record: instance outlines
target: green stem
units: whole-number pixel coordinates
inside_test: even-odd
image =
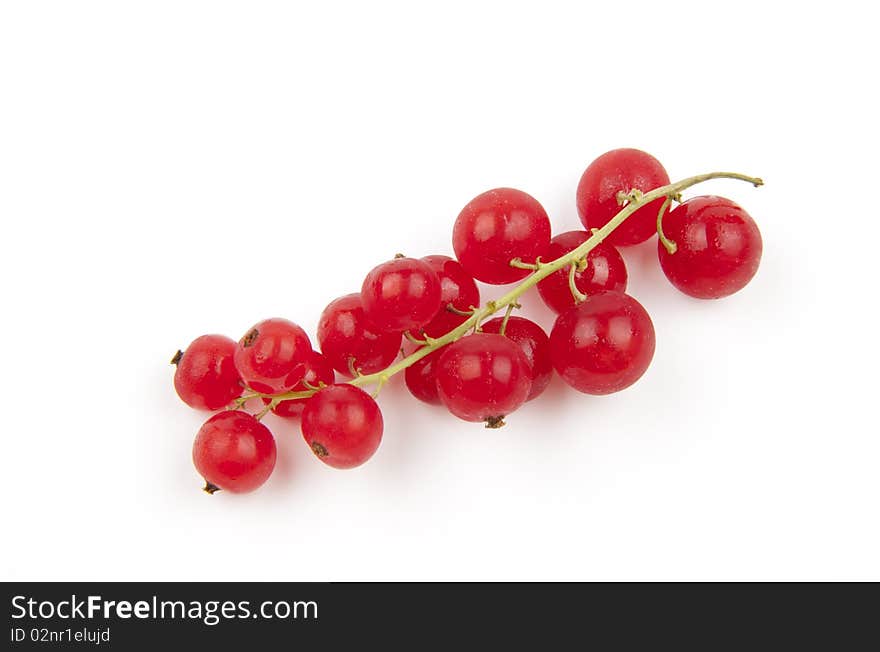
[[[404,331],[404,336],[407,340],[414,344],[418,346],[423,346],[428,344],[427,339],[418,339],[408,331]]]
[[[507,306],[506,311],[499,330],[499,334],[504,335],[506,334],[506,329],[511,315],[514,309],[522,307],[517,303],[512,303]]]
[[[670,255],[675,253],[677,250],[677,244],[673,241],[667,238],[663,230],[662,223],[663,218],[673,199],[673,195],[668,195],[662,205],[658,213],[656,230],[658,234],[659,240]]]
[[[568,282],[570,291],[576,303],[580,303],[588,297],[578,289],[576,283],[576,274],[578,266],[577,262],[572,262],[569,267]]]
[[[756,187],[763,185],[762,179],[731,172],[711,172],[687,178],[641,194],[629,193],[634,198],[602,227],[593,231],[591,237],[575,249],[550,262],[541,262],[536,270],[503,296],[478,309],[460,325],[438,338],[432,338],[430,342],[385,369],[372,374],[357,376],[348,382],[355,386],[385,384],[390,378],[436,350],[459,339],[489,316],[517,302],[520,297],[540,281],[566,266],[584,257],[630,216],[644,205],[661,198],[674,196],[691,187],[709,180],[722,178],[739,180],[750,183]],[[313,391],[283,393],[274,397],[283,400],[310,397]]]
[[[540,257],[537,258],[535,263],[527,263],[523,262],[521,258],[517,257],[510,261],[510,266],[518,269],[535,270],[540,269],[541,265]]]
[[[469,317],[475,312],[476,308],[472,306],[469,307],[469,310],[465,311],[457,309],[452,303],[448,303],[446,307],[447,311],[457,315],[462,316]]]

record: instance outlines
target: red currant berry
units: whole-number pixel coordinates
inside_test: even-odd
[[[575,287],[584,294],[590,295],[609,290],[624,292],[627,285],[628,275],[623,258],[615,247],[603,241],[587,254],[585,269],[575,272]],[[545,304],[558,314],[576,305],[569,284],[569,267],[565,266],[538,283],[538,291]],[[547,256],[548,262],[557,259],[578,247],[590,237],[586,231],[570,231],[555,236],[551,241]]]
[[[244,382],[255,391],[269,394],[280,393],[288,390],[300,382],[305,371],[304,362],[306,355],[312,350],[310,341],[304,330],[294,323],[282,318],[272,318],[260,322],[250,329],[238,343],[234,356],[235,365]]]
[[[440,349],[432,352],[405,369],[405,382],[408,389],[414,397],[426,403],[434,405],[441,405],[442,403],[438,394],[436,374],[437,362],[444,349]]]
[[[174,376],[174,387],[180,398],[188,405],[196,409],[215,410],[225,407],[234,399],[242,395],[243,385],[234,363],[235,342],[230,338],[220,335],[203,335],[192,342],[186,350],[175,355],[173,362],[177,366]]]
[[[386,368],[397,356],[400,350],[402,337],[400,333],[379,331],[367,322],[360,294],[351,294],[336,299],[327,306],[320,317],[317,334],[319,345],[324,356],[337,371],[347,377],[351,377],[353,368],[364,374],[370,374]]]
[[[198,432],[193,447],[193,461],[196,468],[206,481],[205,490],[212,494],[218,488],[238,494],[255,490],[267,480],[273,470],[276,459],[276,448],[274,439],[269,429],[250,414],[240,411],[226,411],[214,415],[204,423]]]
[[[581,177],[577,190],[577,208],[581,221],[588,230],[602,227],[622,209],[618,201],[618,192],[628,193],[634,189],[646,192],[670,183],[668,174],[659,161],[649,154],[640,150],[624,148],[610,151],[600,156],[589,165]],[[634,245],[647,240],[655,233],[657,216],[664,200],[660,198],[637,210],[607,237],[606,241],[617,246]]]
[[[305,368],[305,374],[302,380],[289,391],[304,391],[335,383],[335,371],[325,357],[314,351],[307,355],[304,362]],[[293,399],[281,401],[271,410],[279,416],[289,418],[299,418],[308,399]],[[272,400],[264,397],[263,402],[268,405]]]
[[[715,299],[727,296],[740,290],[752,279],[758,268],[762,253],[762,240],[760,232],[754,221],[740,206],[729,200],[715,196],[703,196],[690,199],[681,204],[663,218],[664,236],[676,244],[676,252],[670,255],[661,242],[659,246],[658,255],[663,272],[674,286],[687,295],[701,299]]]
[[[400,332],[420,327],[428,323],[437,313],[440,307],[441,295],[441,287],[439,278],[432,268],[423,261],[411,258],[400,257],[377,266],[366,277],[362,286],[361,293],[365,315],[373,327],[378,331]]]
[[[530,401],[542,393],[548,386],[552,377],[553,369],[550,353],[549,338],[543,329],[536,323],[528,319],[515,316],[509,316],[503,335],[518,345],[522,350],[529,364],[531,384],[531,388],[526,400]],[[481,330],[486,333],[500,333],[504,320],[501,316],[491,320],[482,325]]]
[[[440,357],[436,370],[438,393],[443,403],[452,414],[466,421],[486,422],[487,427],[498,427],[504,425],[503,418],[517,409],[527,400],[531,387],[529,364],[520,346],[507,337],[489,333],[477,333],[463,338],[447,346]]]
[[[356,467],[367,461],[376,451],[381,441],[383,432],[383,419],[380,409],[372,397],[361,389],[349,384],[335,384],[322,389],[309,399],[302,414],[301,430],[305,440],[319,459],[333,468],[346,469]]]
[[[426,335],[433,337],[440,337],[464,322],[468,317],[449,310],[450,304],[455,309],[461,312],[467,312],[472,307],[480,307],[480,293],[473,278],[458,261],[444,255],[432,255],[420,259],[425,263],[437,274],[441,285],[441,294],[440,307],[437,313],[431,321],[420,329],[411,333],[416,338]]]
[[[550,241],[550,222],[546,212],[539,202],[524,192],[510,188],[499,188],[482,193],[466,205],[455,222],[453,234],[453,245],[457,258],[470,275],[481,281],[497,285],[511,283],[524,278],[531,271],[510,266],[511,260],[517,258],[526,263],[534,263],[536,258],[545,256]]]
[[[612,393],[630,386],[642,376],[652,359],[655,347],[655,335],[651,319],[639,302],[624,293],[610,291],[591,296],[558,317],[550,335],[551,359],[558,374],[571,386],[584,393],[599,395]]]

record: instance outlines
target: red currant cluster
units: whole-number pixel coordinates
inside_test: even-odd
[[[300,419],[302,435],[317,457],[332,468],[353,468],[368,461],[382,440],[383,417],[374,397],[393,374],[403,371],[409,392],[426,403],[442,405],[459,418],[499,428],[507,415],[545,391],[554,370],[572,387],[587,394],[602,395],[626,389],[642,376],[654,356],[655,334],[651,319],[640,303],[626,293],[627,269],[617,246],[636,245],[659,233],[658,254],[662,270],[675,287],[694,298],[709,299],[724,297],[744,287],[757,271],[762,249],[761,236],[752,218],[733,201],[710,195],[682,201],[680,192],[710,178],[734,178],[761,185],[760,179],[718,171],[671,183],[663,166],[647,152],[621,148],[600,156],[584,172],[577,190],[577,211],[586,230],[565,232],[551,238],[550,218],[536,199],[518,189],[500,188],[483,193],[464,206],[453,227],[455,259],[437,254],[418,259],[399,256],[372,269],[358,292],[331,301],[319,319],[317,336],[320,352],[314,350],[306,332],[296,324],[279,317],[258,322],[237,342],[220,335],[202,335],[176,356],[175,389],[183,401],[196,409],[223,410],[206,421],[197,434],[192,454],[196,468],[206,481],[206,491],[249,492],[264,483],[275,467],[275,438],[260,420],[270,410],[279,416]],[[520,296],[536,285],[541,298],[558,316],[549,336],[533,321],[512,315]],[[492,285],[520,283],[503,296],[482,306],[476,280]],[[244,410],[247,401],[262,400],[263,408],[255,415]],[[504,316],[484,321],[503,309]],[[349,380],[337,383],[337,374]]]

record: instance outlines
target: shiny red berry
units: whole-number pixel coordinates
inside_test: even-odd
[[[439,396],[436,377],[437,363],[444,350],[440,349],[432,352],[405,369],[405,384],[412,395],[423,402],[434,405],[441,405],[442,403]]]
[[[192,408],[207,410],[217,410],[226,406],[234,399],[240,396],[243,390],[242,380],[234,365],[234,355],[236,344],[232,339],[221,335],[203,335],[192,342],[185,351],[174,356],[173,362],[176,366],[174,377],[174,388],[181,399]]]
[[[196,468],[206,481],[205,490],[211,493],[219,489],[235,493],[243,493],[255,490],[265,482],[272,472],[276,459],[276,448],[274,439],[269,429],[250,414],[240,411],[224,411],[213,416],[204,423],[198,432],[193,445],[193,461]]]
[[[662,243],[658,243],[658,255],[663,272],[674,286],[687,295],[701,299],[715,299],[727,296],[740,290],[752,279],[758,268],[762,253],[762,240],[760,232],[753,219],[739,206],[730,200],[715,196],[700,196],[685,201],[664,217],[662,224],[665,237],[676,244],[676,252],[670,255]]]
[[[485,421],[488,428],[503,426],[503,418],[517,409],[527,400],[531,387],[531,372],[528,361],[520,346],[510,339],[501,335],[488,333],[475,333],[446,346],[437,364],[437,385],[440,398],[450,412],[463,420],[476,422]]]
[[[414,337],[420,338],[425,334],[431,337],[440,337],[464,322],[468,317],[449,310],[449,305],[461,312],[467,312],[472,307],[480,307],[480,295],[479,290],[473,278],[457,260],[441,255],[432,255],[420,259],[426,264],[437,274],[441,285],[441,297],[439,310],[431,321],[422,327],[411,332]]]
[[[380,331],[367,322],[360,294],[351,294],[336,299],[327,306],[320,317],[317,333],[320,350],[336,371],[347,377],[352,377],[351,368],[357,369],[364,374],[377,372],[390,365],[397,356],[400,350],[402,336],[397,332]]]
[[[238,342],[234,356],[235,365],[244,382],[255,391],[270,394],[284,392],[296,385],[303,378],[305,357],[312,349],[308,336],[302,328],[286,319],[272,318],[260,322],[250,329]]]
[[[551,359],[557,372],[569,385],[584,393],[599,395],[612,393],[630,386],[642,376],[652,359],[655,347],[655,337],[653,325],[648,314],[638,301],[623,293],[609,291],[591,296],[576,306],[561,314],[557,319],[550,336]]]
[[[603,241],[588,253],[584,269],[575,273],[575,285],[582,294],[590,295],[609,290],[622,292],[626,289],[628,277],[627,270],[622,256],[614,246]],[[566,266],[537,283],[538,291],[545,304],[558,314],[577,304],[569,287],[569,277],[570,267]],[[584,231],[570,231],[555,236],[551,241],[547,256],[547,263],[570,252],[585,242],[591,235]]]
[[[479,195],[466,205],[455,222],[453,233],[453,245],[456,256],[467,272],[476,279],[491,284],[507,284],[521,279],[530,274],[529,270],[509,266],[512,259],[518,258],[527,263],[533,263],[537,257],[545,257],[550,239],[550,223],[546,212],[538,201],[524,192],[510,188],[498,188]]]
[[[622,209],[618,201],[618,192],[629,193],[633,188],[646,192],[670,183],[668,174],[660,162],[648,153],[635,149],[624,148],[610,151],[600,156],[589,165],[581,177],[577,190],[577,208],[581,221],[588,230],[602,227]],[[656,221],[659,210],[664,200],[660,198],[639,209],[608,236],[606,241],[617,246],[633,245],[648,240],[656,231]]]
[[[437,313],[440,308],[441,294],[440,280],[432,268],[421,260],[404,257],[400,257],[379,265],[369,272],[362,285],[361,293],[365,315],[376,330],[399,332],[420,327],[428,323]]]
[[[531,386],[526,400],[530,401],[540,395],[548,386],[552,377],[553,369],[550,353],[549,338],[543,329],[536,323],[528,319],[510,315],[506,325],[504,335],[520,347],[529,363]],[[503,317],[497,317],[483,324],[480,329],[486,333],[500,333],[502,325],[504,321]]]
[[[335,372],[326,357],[319,353],[312,351],[304,359],[305,371],[303,379],[289,391],[304,391],[335,383]],[[281,401],[271,410],[277,415],[288,418],[300,418],[308,398]],[[264,404],[270,404],[271,399],[263,398]]]
[[[326,387],[315,394],[307,403],[302,415],[301,431],[305,440],[319,459],[331,467],[345,469],[356,467],[367,461],[376,451],[381,441],[383,432],[383,420],[380,409],[372,397],[361,389],[349,384],[338,384]]]

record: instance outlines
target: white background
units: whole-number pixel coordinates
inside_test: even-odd
[[[879,579],[876,250],[878,236],[876,38],[860,3],[673,2],[603,3],[399,3],[175,2],[5,2],[0,13],[0,206],[3,282],[1,579],[323,580],[359,579]],[[313,332],[319,313],[330,299],[358,289],[365,271],[399,251],[415,256],[450,252],[452,220],[471,197],[496,185],[518,186],[543,201],[558,232],[579,227],[573,200],[578,176],[595,155],[617,146],[637,146],[661,158],[673,179],[721,168],[765,177],[762,190],[728,180],[701,188],[737,199],[755,216],[765,238],[763,263],[751,286],[722,302],[698,302],[676,292],[660,273],[653,244],[626,251],[631,291],[651,312],[659,339],[652,367],[637,385],[613,397],[584,397],[556,380],[544,397],[512,416],[506,428],[491,432],[416,402],[397,381],[380,397],[386,423],[384,444],[367,466],[344,473],[313,459],[294,424],[268,419],[280,446],[277,472],[258,493],[205,495],[190,460],[192,437],[205,417],[180,404],[171,387],[171,354],[205,331],[238,337],[260,318],[285,315]],[[549,329],[552,317],[530,296],[525,311]]]

